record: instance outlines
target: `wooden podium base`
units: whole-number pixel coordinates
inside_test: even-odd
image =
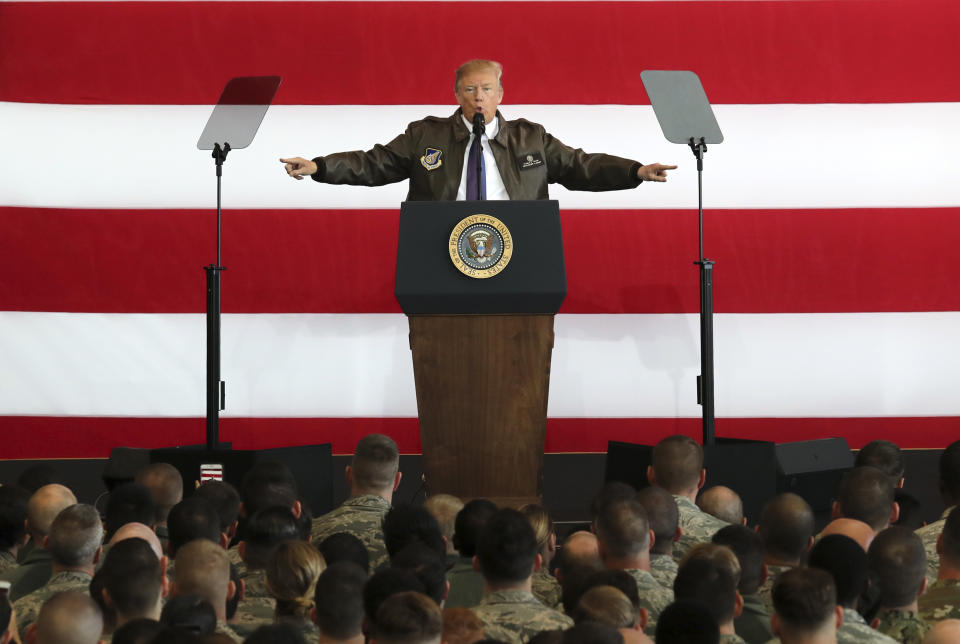
[[[553,345],[553,315],[409,315],[409,322],[426,486],[429,494],[448,493],[465,499],[481,497],[495,499],[507,506],[538,500],[542,494],[542,475],[551,352]]]

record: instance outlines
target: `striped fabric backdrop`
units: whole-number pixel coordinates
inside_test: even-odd
[[[689,149],[664,142],[640,80],[642,69],[688,69],[698,72],[727,139],[704,158],[706,250],[715,268],[717,435],[786,440],[843,435],[855,446],[880,436],[909,447],[939,447],[960,436],[960,292],[953,274],[960,245],[960,4],[954,0],[820,0],[559,2],[52,1],[0,3],[0,432],[0,458],[100,457],[114,445],[161,446],[202,442],[204,405],[204,272],[216,258],[214,162],[194,145],[224,84],[231,76],[278,74],[284,81],[253,145],[230,155],[224,167],[223,373],[228,397],[220,434],[244,449],[331,441],[339,454],[370,430],[387,432],[409,453],[420,449],[406,321],[392,295],[398,219],[406,184],[370,189],[290,181],[277,158],[363,148],[387,141],[423,115],[453,113],[453,68],[470,57],[494,58],[505,64],[503,115],[532,119],[573,147],[680,165],[667,182],[609,194],[551,191],[561,207],[570,293],[556,321],[547,442],[549,452],[604,451],[607,440],[652,441],[674,432],[700,434],[694,384],[699,364],[695,162]]]

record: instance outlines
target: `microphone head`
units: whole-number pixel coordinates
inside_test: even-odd
[[[485,126],[485,117],[481,111],[476,111],[473,117],[473,133],[476,135],[480,135],[484,132]]]

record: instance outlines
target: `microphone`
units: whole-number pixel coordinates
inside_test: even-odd
[[[474,113],[473,122],[473,134],[480,136],[484,133],[485,127],[485,120],[482,111],[478,111]]]

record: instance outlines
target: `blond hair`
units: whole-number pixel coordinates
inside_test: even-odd
[[[266,567],[266,588],[270,595],[276,599],[276,616],[308,617],[310,609],[314,607],[314,597],[317,580],[326,567],[326,562],[318,550],[307,542],[299,541],[288,541],[279,545],[271,555]]]
[[[460,82],[464,76],[471,73],[481,71],[488,71],[494,74],[502,91],[503,87],[501,78],[502,74],[502,65],[497,61],[482,59],[472,59],[461,64],[456,70],[455,83],[455,93],[459,93]]]
[[[518,509],[527,519],[534,531],[536,537],[538,552],[541,554],[546,554],[550,541],[550,537],[554,531],[554,525],[546,508],[538,504],[527,504]]]

